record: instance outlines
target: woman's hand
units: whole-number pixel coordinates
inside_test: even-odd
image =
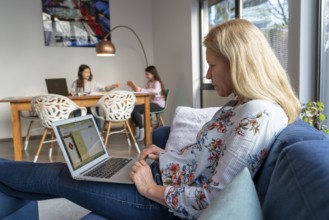
[[[127,81],[127,86],[131,87],[134,91],[138,92],[140,90],[140,86],[139,88],[133,81]]]
[[[133,81],[127,81],[127,86],[131,87],[133,90],[133,88],[135,84]]]
[[[116,83],[112,85],[112,89],[119,88],[120,86],[120,84],[118,83]]]
[[[160,152],[161,153],[162,153],[166,151],[158,147],[157,146],[152,144],[153,145],[150,145],[141,152],[140,156],[140,160],[144,160],[148,158],[155,160],[159,159]]]
[[[153,179],[153,176],[150,168],[148,164],[143,160],[135,162],[135,163],[132,168],[132,170],[130,174],[130,177],[135,184],[136,187],[139,193],[147,198],[148,198],[163,205],[169,207],[166,203],[164,198],[165,186],[159,185],[157,185]]]
[[[132,168],[132,170],[130,174],[130,177],[135,184],[137,189],[140,194],[146,196],[148,192],[148,189],[150,189],[156,185],[156,184],[153,179],[153,176],[151,170],[149,166],[144,160],[136,161]]]

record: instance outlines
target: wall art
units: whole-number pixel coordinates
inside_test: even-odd
[[[68,47],[94,47],[110,30],[110,9],[109,0],[42,0],[42,14],[43,24],[44,40],[45,46]]]

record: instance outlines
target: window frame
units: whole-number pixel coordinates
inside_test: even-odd
[[[326,31],[325,22],[326,11],[328,14],[329,12],[329,8],[324,5],[329,1],[327,0],[320,0],[318,3],[318,30],[317,57],[317,61],[316,63],[317,67],[316,84],[316,100],[322,101],[325,107],[325,111],[324,114],[328,117],[329,117],[329,103],[328,99],[325,98],[326,94],[329,90],[325,88],[327,88],[327,84],[329,81],[329,77],[324,75],[327,73],[324,71],[329,71],[329,69],[324,68],[326,63],[324,58],[328,58],[325,49],[326,44],[325,39],[326,40],[324,36]],[[328,127],[329,123],[328,119],[324,122]]]

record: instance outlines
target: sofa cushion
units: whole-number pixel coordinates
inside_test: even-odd
[[[262,212],[256,191],[249,171],[246,167],[237,177],[236,176],[233,180],[228,186],[219,193],[218,197],[213,201],[211,203],[206,210],[205,209],[198,220],[213,220],[217,219],[234,220],[240,219],[249,220],[258,220],[262,219]]]
[[[277,137],[270,150],[266,159],[258,172],[254,178],[255,185],[260,201],[261,205],[263,204],[271,177],[273,171],[276,165],[277,160],[279,155],[283,149],[295,143],[301,142],[309,140],[328,140],[328,136],[321,132],[315,129],[303,121],[299,119],[297,121],[287,126]]]
[[[170,133],[171,127],[169,126],[161,126],[163,127],[159,127],[153,130],[152,135],[152,144],[153,144],[161,148],[165,149],[166,144]]]
[[[219,109],[221,107],[198,108],[194,108],[182,106],[178,106],[175,111],[173,122],[172,121],[171,129],[167,143],[165,148],[168,150],[177,150],[188,145],[195,143],[197,134],[204,124],[210,120],[213,116]]]
[[[1,192],[0,193],[0,202],[1,206],[0,211],[0,219],[6,220],[15,219],[31,219],[31,220],[35,219],[35,220],[39,219],[38,208],[38,206],[37,201],[22,200],[17,198],[11,197]]]
[[[97,214],[93,212],[91,212],[89,213],[80,219],[81,220],[106,220],[108,219],[104,217]]]
[[[263,207],[264,219],[272,220],[301,219],[328,219],[329,215],[329,211],[328,207],[329,201],[329,140],[312,140],[308,141],[298,142],[283,149],[278,158],[276,166],[275,166],[264,202]]]

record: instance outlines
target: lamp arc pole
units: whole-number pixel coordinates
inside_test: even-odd
[[[109,47],[112,54],[113,56],[115,53],[115,47],[111,41],[107,40],[107,39],[111,34],[113,31],[119,28],[125,28],[131,31],[137,39],[142,49],[146,64],[147,67],[148,65],[148,61],[144,47],[139,37],[135,31],[130,27],[126,25],[117,25],[108,32],[100,43],[97,44],[96,48],[96,52],[97,54],[101,53],[102,55],[102,52],[99,52],[104,50],[104,47]],[[106,53],[107,52],[103,53],[106,54]]]

